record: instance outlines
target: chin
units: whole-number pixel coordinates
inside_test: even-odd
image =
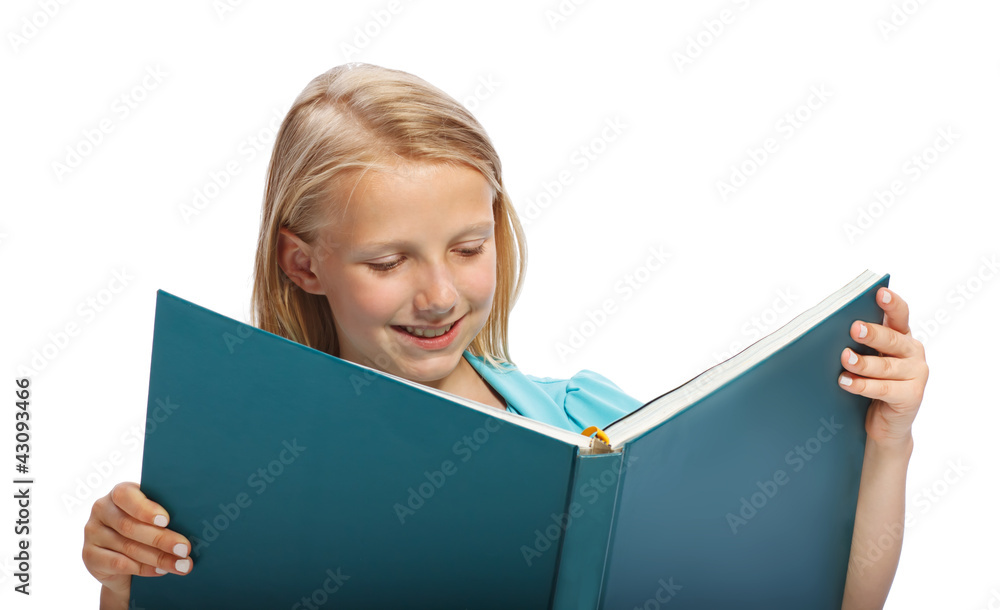
[[[395,361],[396,368],[400,371],[398,375],[415,382],[430,384],[441,381],[455,371],[463,357],[464,350],[453,353],[436,355],[424,360],[407,359],[403,361]]]

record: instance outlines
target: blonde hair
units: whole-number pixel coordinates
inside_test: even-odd
[[[345,203],[336,199],[349,178],[397,166],[400,160],[463,164],[480,172],[493,188],[494,233],[496,246],[496,287],[492,307],[484,326],[468,349],[495,367],[512,362],[508,348],[508,318],[521,289],[527,261],[524,232],[502,180],[500,159],[484,128],[465,107],[436,87],[409,73],[363,63],[352,63],[335,67],[313,79],[297,97],[278,131],[268,169],[255,262],[251,323],[261,329],[339,357],[339,342],[326,296],[307,293],[288,278],[278,264],[277,249],[279,229],[285,227],[311,245],[329,220],[331,203],[343,213]]]

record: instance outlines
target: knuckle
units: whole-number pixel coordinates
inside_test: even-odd
[[[127,515],[123,515],[119,520],[117,530],[124,536],[131,539],[135,533],[137,524],[132,518]]]
[[[124,483],[119,483],[114,486],[109,495],[114,504],[120,507],[124,506],[124,503],[126,499],[127,487]]]
[[[880,372],[883,377],[888,377],[892,371],[892,366],[891,361],[887,358],[879,358],[878,360],[880,363]]]
[[[161,552],[158,556],[156,563],[157,566],[163,569],[171,570],[175,568],[176,557],[170,554],[165,552]]]
[[[155,548],[163,548],[167,543],[167,535],[164,531],[159,533],[155,534],[151,542],[151,546]]]
[[[91,519],[101,520],[101,516],[107,513],[109,506],[110,500],[108,496],[100,498],[94,502],[91,508]]]
[[[132,539],[125,539],[122,543],[121,553],[131,558],[136,559],[143,545]]]
[[[119,554],[112,557],[109,562],[109,568],[114,573],[130,573],[132,565],[130,560],[124,556]]]
[[[890,329],[888,331],[880,334],[880,338],[882,338],[888,346],[890,351],[895,352],[899,347],[901,334]]]
[[[874,384],[874,389],[873,391],[877,398],[881,398],[885,397],[889,392],[889,385],[883,382]]]
[[[95,519],[92,518],[86,522],[84,528],[84,536],[85,544],[87,540],[88,540],[93,538],[96,534],[99,526]]]

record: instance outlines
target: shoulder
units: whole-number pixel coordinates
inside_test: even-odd
[[[563,428],[579,432],[590,426],[604,427],[642,406],[641,402],[629,395],[607,377],[590,370],[581,370],[568,378],[557,378],[525,374],[513,365],[499,369],[488,366],[482,359],[467,353],[467,357],[491,385],[507,399],[510,410],[529,417],[555,424]]]
[[[641,402],[628,394],[608,377],[591,370],[583,369],[566,379],[525,375],[528,379],[546,389],[556,401],[561,403],[568,416],[588,426],[595,425],[602,428],[642,406]]]

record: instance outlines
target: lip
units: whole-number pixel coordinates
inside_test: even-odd
[[[454,322],[451,329],[446,333],[438,337],[430,338],[417,337],[406,332],[402,326],[392,326],[393,329],[406,340],[419,347],[429,350],[438,350],[448,347],[454,340],[463,323],[465,317],[464,315]],[[447,324],[434,327],[425,327],[415,326],[412,328],[441,328],[448,325]]]

